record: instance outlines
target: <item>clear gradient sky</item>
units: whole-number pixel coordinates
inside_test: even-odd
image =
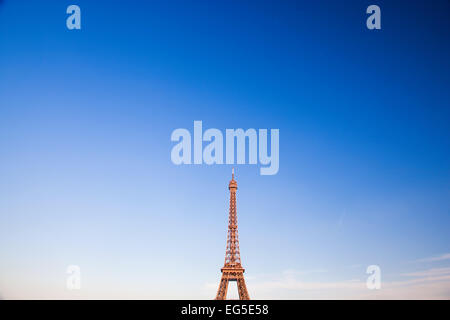
[[[225,255],[230,165],[174,165],[170,159],[172,130],[179,128],[193,129],[193,120],[202,120],[204,128],[278,128],[280,132],[280,170],[275,176],[261,176],[257,165],[236,165],[238,219],[242,261],[251,298],[450,298],[450,26],[448,1],[102,1],[28,1],[0,0],[0,298],[61,298],[214,299]],[[382,13],[382,30],[371,31],[366,28],[366,7],[378,3]],[[72,3],[81,6],[82,30],[66,29],[66,7]],[[375,264],[381,267],[382,289],[366,289],[366,267]],[[69,291],[66,286],[68,264],[81,267],[81,289]]]

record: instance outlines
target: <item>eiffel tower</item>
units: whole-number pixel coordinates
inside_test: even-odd
[[[222,275],[217,293],[216,300],[226,300],[228,285],[230,281],[237,281],[237,285],[239,297],[240,300],[250,300],[244,278],[244,269],[241,264],[239,245],[236,206],[236,197],[237,183],[234,179],[234,168],[232,171],[232,178],[229,184],[230,196],[229,219],[228,229],[227,244],[224,267],[221,269]]]

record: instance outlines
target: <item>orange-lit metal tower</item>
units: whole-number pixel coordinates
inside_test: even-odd
[[[226,300],[228,285],[230,281],[237,281],[238,292],[240,300],[250,300],[244,278],[244,269],[241,264],[239,245],[236,206],[236,197],[237,183],[234,179],[234,168],[232,174],[232,179],[229,183],[230,196],[229,219],[228,229],[227,244],[224,267],[221,269],[222,275],[217,294],[216,300]]]

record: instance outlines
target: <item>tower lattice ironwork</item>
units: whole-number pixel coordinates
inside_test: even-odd
[[[229,216],[227,243],[224,266],[221,269],[222,275],[217,293],[216,300],[225,300],[227,295],[228,285],[230,281],[236,281],[240,300],[250,300],[244,278],[244,269],[241,264],[238,235],[238,229],[236,207],[236,197],[237,183],[234,178],[234,168],[232,174],[232,178],[229,184],[230,195]]]

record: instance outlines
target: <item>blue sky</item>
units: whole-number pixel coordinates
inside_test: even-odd
[[[261,176],[257,165],[235,165],[239,188],[237,198],[242,261],[245,268],[251,298],[450,298],[450,129],[450,84],[449,4],[445,1],[377,1],[382,13],[382,30],[369,31],[366,27],[368,1],[223,1],[126,1],[2,1],[0,10],[0,298],[214,298],[225,253],[230,165],[174,165],[170,159],[172,130],[180,127],[193,131],[193,120],[202,120],[204,128],[278,128],[280,132],[280,171],[274,176]],[[379,264],[382,274],[382,290],[366,290],[366,266]],[[66,7],[73,3],[81,6],[82,30],[66,29]],[[81,266],[82,289],[70,291],[66,289],[67,265]]]

